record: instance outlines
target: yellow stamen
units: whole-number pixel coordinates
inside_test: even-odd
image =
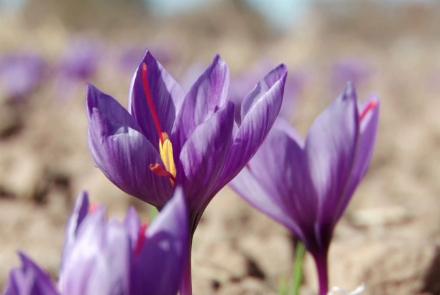
[[[173,153],[173,148],[172,143],[169,138],[167,133],[163,132],[162,134],[162,138],[159,142],[160,155],[166,170],[175,178],[176,176],[176,170]]]

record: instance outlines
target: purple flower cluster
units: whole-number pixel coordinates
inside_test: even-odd
[[[181,190],[177,189],[175,195],[164,208],[159,216],[148,228],[141,224],[139,217],[133,207],[129,210],[123,222],[106,219],[106,208],[90,206],[88,196],[84,193],[78,200],[67,227],[61,269],[57,285],[52,281],[49,275],[34,262],[24,254],[20,253],[21,267],[11,271],[5,295],[88,295],[97,294],[140,295],[144,294],[161,295],[175,295],[179,287],[189,246],[186,232],[188,221],[186,204]]]
[[[57,287],[53,284],[49,276],[25,255],[21,253],[22,267],[12,271],[6,294],[97,294],[132,294],[171,295],[180,290],[180,295],[191,295],[191,251],[192,237],[205,209],[216,193],[232,180],[231,186],[249,203],[286,227],[303,243],[315,260],[318,271],[321,295],[328,293],[327,255],[334,229],[370,164],[379,119],[379,101],[374,98],[363,104],[358,103],[354,88],[349,84],[344,93],[316,119],[304,141],[283,118],[277,119],[281,108],[287,75],[285,66],[281,65],[272,70],[244,97],[238,99],[229,92],[229,69],[218,55],[186,92],[148,51],[133,75],[130,91],[128,111],[115,99],[92,85],[88,86],[87,101],[89,145],[94,161],[110,181],[127,193],[156,207],[161,212],[156,221],[147,229],[142,225],[135,211],[131,209],[123,223],[106,219],[104,208],[90,209],[87,196],[80,198],[68,225],[62,265]]]

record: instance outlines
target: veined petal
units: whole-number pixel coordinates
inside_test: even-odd
[[[78,229],[81,224],[88,213],[89,209],[89,202],[88,193],[84,191],[80,195],[77,199],[73,212],[69,219],[66,230],[65,242],[63,252],[63,257],[65,257],[71,249],[72,245],[73,245],[77,235]]]
[[[272,197],[273,201],[277,203],[292,220],[301,228],[301,232],[295,231],[297,235],[299,234],[306,239],[304,242],[311,245],[310,237],[314,234],[314,226],[318,213],[318,200],[310,176],[306,155],[303,149],[288,133],[294,133],[294,131],[287,133],[281,129],[273,128],[267,138],[258,151],[249,163],[248,167],[258,183],[260,183]]]
[[[362,178],[365,174],[367,170],[372,157],[374,144],[375,144],[379,120],[380,107],[380,103],[375,97],[366,102],[366,105],[370,105],[373,101],[376,106],[361,121],[359,125],[359,138],[357,146],[356,156],[356,160],[354,166],[354,170],[359,178]]]
[[[233,143],[228,156],[228,161],[223,173],[222,185],[228,183],[243,167],[255,153],[266,137],[270,129],[274,123],[279,113],[283,98],[283,93],[287,72],[284,66],[280,66],[267,75],[264,81],[260,82],[259,84],[249,97],[248,102],[242,105],[242,114],[245,116],[241,118],[241,124],[234,133]],[[276,81],[274,77],[279,77]],[[273,85],[268,83],[273,81]]]
[[[288,214],[283,206],[283,202],[274,195],[271,195],[258,181],[251,172],[250,168],[246,167],[241,170],[241,171],[228,185],[246,201],[255,208],[266,214],[269,217],[282,224],[302,238],[303,236],[302,232],[294,220],[290,218],[290,214]]]
[[[89,143],[92,154],[96,164],[111,181],[121,189],[129,194],[139,198],[159,208],[163,206],[171,194],[172,190],[170,183],[166,178],[158,176],[152,173],[149,168],[149,164],[161,163],[160,157],[157,151],[139,130],[137,125],[125,109],[116,100],[90,85],[88,97],[89,125]]]
[[[229,85],[229,70],[225,62],[217,55],[207,70],[200,76],[184,99],[182,106],[178,115],[174,131],[178,146],[180,147],[192,133],[196,127],[212,116],[218,109],[224,106],[227,100],[227,96]]]
[[[342,96],[338,99],[317,118],[310,129],[305,146],[311,177],[319,199],[319,223],[329,236],[334,225],[333,220],[336,208],[340,198],[344,193],[345,185],[349,179],[352,168],[355,155],[356,144],[358,136],[358,116],[356,100],[356,95],[353,88],[349,85]]]
[[[376,105],[374,109],[369,112],[366,117],[363,118],[359,124],[359,134],[356,146],[355,156],[350,178],[346,186],[343,196],[341,196],[335,215],[335,222],[341,217],[347,206],[356,188],[366,173],[372,158],[373,150],[376,139],[377,130],[378,128],[380,108],[380,102],[375,98],[371,98],[365,105],[360,113],[362,113],[364,108],[371,103],[375,103]]]
[[[286,79],[287,70],[285,66],[282,64],[277,67],[268,73],[262,80],[258,82],[254,89],[244,98],[241,104],[240,117],[240,121],[245,117],[254,104],[258,102],[266,92],[268,92],[271,87],[277,82],[282,79]]]
[[[133,289],[131,294],[136,295],[142,295],[147,293],[153,295],[176,295],[179,286],[182,280],[183,268],[189,251],[188,212],[185,197],[181,188],[177,187],[173,197],[167,204],[150,227],[147,229],[145,244],[139,256],[133,257],[134,268],[132,282]]]
[[[130,294],[131,249],[129,236],[123,225],[115,222],[107,222],[104,209],[100,209],[87,217],[81,225],[75,244],[70,253],[65,257],[64,268],[60,275],[60,279],[59,284],[62,294],[69,295],[88,295],[96,294],[96,290],[103,294]]]
[[[181,169],[183,173],[182,178],[185,194],[190,197],[189,201],[190,212],[197,215],[201,214],[213,195],[218,191],[218,185],[226,156],[232,140],[232,130],[234,119],[234,107],[233,103],[228,103],[227,105],[215,113],[206,121],[198,126],[182,148],[180,156]]]
[[[21,262],[21,268],[13,269],[10,273],[9,280],[6,287],[4,295],[55,295],[59,294],[47,273],[43,271],[40,267],[23,253],[19,253],[20,258]]]
[[[158,132],[156,131],[151,111],[147,103],[142,77],[142,68],[144,62],[147,66],[148,80],[151,91],[152,97],[160,123],[163,132],[171,134],[175,118],[183,98],[183,91],[178,83],[174,79],[165,69],[153,56],[148,50],[143,60],[137,69],[133,77],[130,92],[129,108],[132,115],[135,119],[143,133],[154,146],[158,146],[159,138]]]

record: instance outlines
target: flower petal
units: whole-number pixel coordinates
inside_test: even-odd
[[[370,164],[373,152],[374,145],[375,143],[379,120],[380,104],[377,99],[374,98],[368,101],[366,105],[372,102],[376,104],[375,108],[363,119],[361,120],[359,128],[359,134],[356,146],[356,152],[350,178],[345,188],[344,195],[340,197],[339,204],[336,211],[335,220],[336,221],[342,216],[356,188],[366,173]]]
[[[132,294],[137,295],[147,294],[175,295],[182,280],[183,269],[186,258],[189,253],[188,210],[185,201],[185,197],[181,188],[177,187],[173,197],[165,207],[147,231],[146,243],[139,256],[133,258],[134,262],[134,268],[132,282]]]
[[[124,221],[124,224],[128,233],[130,237],[132,247],[133,251],[134,251],[136,247],[139,234],[139,230],[141,226],[141,221],[139,216],[134,207],[131,206],[128,211]]]
[[[272,129],[267,138],[248,165],[257,182],[262,185],[280,206],[284,211],[302,230],[294,233],[310,240],[311,233],[314,234],[314,224],[317,217],[318,207],[317,197],[310,176],[306,155],[301,145],[288,134],[296,131],[287,132],[279,129]]]
[[[176,143],[180,148],[197,126],[201,124],[220,108],[224,106],[227,100],[227,96],[229,84],[229,71],[225,62],[217,55],[207,70],[200,76],[184,99],[181,109],[178,115],[174,130],[175,134]]]
[[[59,283],[60,289],[63,294],[76,295],[87,295],[96,294],[96,290],[103,294],[129,294],[130,287],[131,253],[130,240],[127,232],[125,228],[122,224],[114,222],[108,222],[106,218],[104,209],[99,209],[94,213],[89,215],[84,221],[79,229],[78,235],[74,246],[64,262],[65,267],[61,273]]]
[[[140,127],[143,133],[153,145],[157,147],[159,140],[158,132],[156,131],[151,111],[148,106],[142,78],[142,68],[144,63],[147,65],[148,79],[153,100],[161,126],[163,132],[171,133],[176,115],[183,98],[183,91],[178,83],[174,79],[165,69],[153,56],[148,50],[143,60],[135,72],[130,90],[129,108],[131,113]]]
[[[232,140],[232,130],[234,119],[234,107],[233,103],[229,103],[214,114],[206,121],[198,126],[182,148],[180,155],[181,170],[184,174],[181,177],[186,195],[190,198],[188,200],[191,213],[197,215],[201,214],[211,198],[219,189],[218,184],[228,150]]]
[[[267,138],[253,158],[237,177],[231,181],[232,186],[240,193],[242,197],[258,209],[287,227],[305,243],[310,249],[316,245],[314,227],[318,209],[316,192],[309,176],[306,154],[301,145],[290,134],[297,134],[293,129],[286,131],[287,126],[277,124],[270,132]]]
[[[89,143],[92,155],[97,165],[110,180],[121,189],[129,194],[141,199],[160,208],[165,204],[172,192],[172,188],[167,178],[158,176],[152,173],[149,168],[149,164],[161,163],[160,157],[157,151],[138,129],[137,125],[125,109],[116,100],[90,85],[88,97],[89,125]]]
[[[235,132],[232,146],[229,152],[228,161],[224,170],[222,184],[224,185],[229,182],[232,178],[236,176],[243,167],[256,152],[259,146],[262,144],[279,113],[283,98],[283,91],[287,73],[285,66],[281,65],[266,76],[264,80],[260,82],[252,93],[248,97],[242,105],[242,111],[241,124]]]
[[[336,213],[337,205],[341,197],[344,193],[345,185],[349,179],[354,160],[356,145],[358,134],[358,117],[356,99],[356,95],[353,88],[349,85],[343,94],[315,120],[309,132],[305,146],[311,177],[319,199],[320,209],[320,225],[327,228],[325,230],[330,236],[333,226],[333,219]]]
[[[268,73],[262,80],[258,82],[254,89],[244,98],[241,104],[240,117],[241,121],[246,115],[250,110],[255,103],[259,101],[262,97],[264,95],[269,91],[269,89],[273,87],[275,83],[282,79],[286,79],[287,70],[284,64],[282,64],[277,67]]]
[[[39,266],[24,254],[22,253],[18,253],[22,264],[21,268],[13,269],[10,273],[9,280],[6,287],[4,295],[55,295],[59,294],[56,290],[54,285],[51,280],[48,274],[42,270]]]
[[[295,222],[290,217],[284,209],[282,201],[279,200],[268,192],[265,189],[257,180],[248,167],[244,167],[241,171],[229,184],[229,186],[251,205],[255,208],[261,211],[276,221],[282,224],[295,233],[302,237],[301,230]]]
[[[72,245],[73,245],[77,235],[78,229],[84,219],[87,215],[89,210],[89,202],[88,193],[84,191],[80,195],[77,199],[72,215],[70,216],[66,230],[65,242],[63,252],[63,257],[65,257],[71,249]]]

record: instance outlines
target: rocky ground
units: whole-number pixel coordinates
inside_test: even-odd
[[[207,28],[197,28],[197,21],[185,19],[161,26],[160,33],[148,29],[130,30],[132,41],[139,45],[140,36],[148,42],[183,44],[171,71],[182,78],[188,65],[197,62],[207,64],[214,53],[220,52],[235,73],[241,73],[255,66],[258,60],[285,62],[292,73],[300,73],[304,78],[303,88],[298,97],[292,121],[304,135],[315,117],[343,87],[332,79],[332,65],[348,57],[359,59],[369,68],[369,74],[358,82],[359,97],[378,95],[382,103],[379,137],[372,166],[365,180],[357,191],[347,213],[337,228],[330,252],[331,285],[352,289],[365,282],[368,294],[395,295],[440,295],[440,43],[438,39],[438,12],[418,9],[410,12],[404,11],[390,20],[384,11],[352,11],[350,15],[333,18],[316,11],[298,30],[284,35],[270,36],[253,28],[244,28],[247,20],[236,20],[237,27],[227,24],[221,32],[213,30],[222,17],[199,16],[200,21],[211,20]],[[76,195],[82,190],[89,190],[93,201],[109,205],[111,215],[122,216],[129,205],[135,205],[147,220],[147,207],[113,187],[93,164],[87,148],[87,126],[85,106],[85,82],[69,93],[69,99],[61,99],[51,85],[43,85],[23,103],[11,103],[2,99],[0,110],[0,288],[4,283],[9,269],[18,264],[16,250],[24,251],[55,275],[59,266],[65,224]],[[210,204],[196,233],[193,250],[193,277],[195,294],[276,294],[281,282],[289,278],[292,265],[292,242],[287,231],[250,207],[227,187]],[[22,21],[8,20],[8,27],[0,30],[1,50],[6,51],[31,46],[52,60],[69,36],[69,31],[62,29],[50,22],[31,28]],[[93,80],[99,87],[116,96],[126,105],[130,74],[118,71],[106,60],[101,71]],[[315,294],[316,278],[311,260],[307,258],[304,294]],[[124,27],[100,37],[110,46],[121,41],[130,42]],[[377,17],[375,21],[368,17],[373,14]]]

